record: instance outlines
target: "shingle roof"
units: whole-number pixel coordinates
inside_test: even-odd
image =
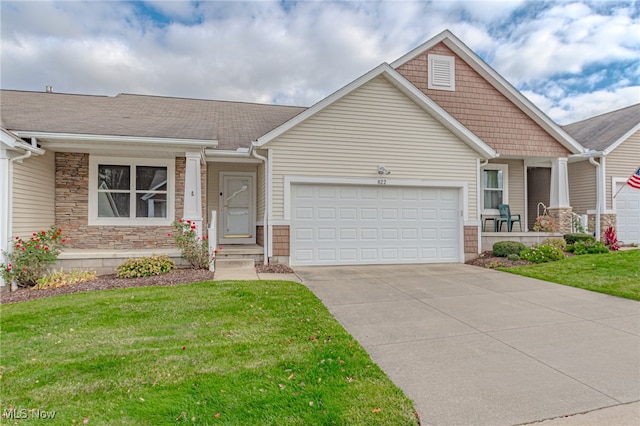
[[[562,128],[574,138],[574,139],[587,148],[598,151],[603,151],[617,141],[635,126],[640,123],[640,103],[628,107],[607,113],[564,126]]]
[[[209,100],[123,94],[114,97],[55,93],[2,90],[0,94],[0,114],[2,127],[15,131],[24,131],[81,134],[213,140],[218,140],[218,149],[231,150],[241,147],[249,147],[250,142],[307,109],[302,107],[282,106]]]

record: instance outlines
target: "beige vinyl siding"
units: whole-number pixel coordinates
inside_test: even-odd
[[[597,183],[596,168],[587,160],[568,164],[569,183],[569,200],[574,212],[578,214],[586,214],[588,210],[595,210],[597,201]]]
[[[524,164],[523,160],[492,160],[489,164],[504,164],[508,165],[508,202],[512,214],[520,214],[524,223],[525,203],[525,194],[524,171]]]
[[[621,178],[626,179],[630,177],[640,165],[640,131],[634,134],[615,149],[606,157],[605,166],[606,173],[605,186],[607,203],[606,208],[611,210],[612,206],[612,186],[613,178]]]
[[[13,163],[13,181],[12,236],[29,237],[34,231],[45,230],[55,223],[55,155],[51,152],[47,152],[41,156],[33,156],[20,163]]]
[[[210,216],[212,210],[220,211],[219,203],[220,195],[220,172],[252,172],[256,173],[258,169],[257,164],[227,163],[208,163],[207,176],[208,174],[207,189],[207,208],[208,216]],[[258,172],[255,177],[257,177],[256,190],[260,191],[263,186],[262,180],[263,182],[264,172],[261,176]],[[260,209],[260,205],[258,202],[258,216],[263,209]]]
[[[400,179],[449,181],[465,181],[469,183],[469,218],[473,220],[476,216],[476,179],[478,154],[439,123],[431,116],[380,76],[362,86],[273,141],[267,146],[274,152],[273,173],[273,215],[275,220],[284,219],[284,176],[317,176],[351,178],[380,178],[377,172],[377,166],[382,165],[392,172],[385,177],[389,185]]]

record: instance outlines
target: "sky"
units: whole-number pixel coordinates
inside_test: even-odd
[[[55,92],[113,96],[124,93],[304,106],[310,106],[384,62],[390,63],[447,28],[558,124],[567,124],[640,102],[640,3],[636,1],[427,1],[356,1],[350,2],[290,1],[194,1],[0,1],[0,87],[4,89],[42,91],[50,85]]]

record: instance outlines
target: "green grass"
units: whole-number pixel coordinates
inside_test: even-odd
[[[278,281],[223,281],[172,287],[154,287],[83,293],[2,306],[1,329],[2,352],[0,358],[2,372],[0,396],[2,412],[13,407],[19,415],[24,410],[55,411],[55,424],[78,424],[89,418],[89,425],[123,424],[154,425],[185,423],[208,425],[328,425],[417,424],[412,403],[384,374],[355,340],[340,326],[316,297],[301,284]],[[34,411],[18,423],[37,423]]]
[[[611,252],[607,254],[596,254],[576,256],[559,261],[528,266],[504,268],[498,268],[502,271],[585,289],[640,301],[640,249],[627,251]]]

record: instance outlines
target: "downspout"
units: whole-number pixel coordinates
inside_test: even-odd
[[[269,163],[267,158],[257,153],[252,144],[251,150],[251,154],[256,158],[264,162],[264,177],[265,199],[264,203],[263,224],[263,245],[264,252],[263,256],[264,258],[263,262],[266,266],[269,260],[268,255],[269,240],[268,239],[268,216],[269,212],[270,188],[268,182],[268,178],[270,174]]]
[[[482,161],[478,158],[477,179],[476,181],[477,193],[476,203],[477,207],[477,219],[479,224],[478,241],[478,252],[482,252],[483,249],[482,244],[482,239],[483,223],[482,219],[481,198],[482,196],[481,191],[481,169],[489,163],[489,158]]]
[[[601,168],[601,164],[595,161],[594,157],[589,157],[589,161],[592,165],[596,167],[596,209],[595,230],[596,238],[600,241],[600,219],[601,215],[602,193],[602,181],[601,176],[602,172]]]

